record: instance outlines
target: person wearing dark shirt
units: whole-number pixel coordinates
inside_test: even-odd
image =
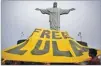
[[[97,50],[95,49],[90,48],[89,51],[89,56],[92,58],[88,61],[88,65],[100,65],[100,60],[97,56]]]

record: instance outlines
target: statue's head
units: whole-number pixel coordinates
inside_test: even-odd
[[[53,8],[57,8],[57,2],[54,2],[53,4]]]

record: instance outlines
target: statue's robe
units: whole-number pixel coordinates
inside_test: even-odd
[[[41,13],[44,14],[48,14],[49,16],[50,28],[50,29],[55,30],[60,30],[60,15],[67,14],[70,12],[70,9],[66,9],[54,8],[49,8],[45,9],[40,9]]]

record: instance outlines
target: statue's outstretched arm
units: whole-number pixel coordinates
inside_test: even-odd
[[[42,9],[36,8],[35,10],[41,11],[42,14],[49,14],[49,13],[48,9]]]
[[[60,14],[60,15],[67,14],[71,11],[75,10],[75,8],[70,8],[72,9],[61,9]]]
[[[70,11],[72,11],[77,10],[75,8],[71,8]]]
[[[37,10],[41,10],[38,8],[34,9]]]

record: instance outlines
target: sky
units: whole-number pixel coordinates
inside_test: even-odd
[[[40,11],[36,11],[35,9],[37,8],[41,8],[43,9],[48,8],[52,8],[53,6],[53,2],[56,2],[54,1],[14,1],[2,0],[1,5],[1,48],[2,50],[10,47],[14,45],[16,45],[17,41],[21,39],[25,39],[29,37],[32,32],[33,32],[35,28],[44,28],[49,29],[49,16],[41,13]],[[101,1],[56,1],[58,4],[58,8],[66,9],[75,8],[76,10],[69,13],[70,14],[62,15],[60,17],[60,30],[64,31],[63,30],[68,32],[70,36],[77,40],[80,40],[80,36],[79,38],[78,33],[81,32],[82,34],[82,39],[83,41],[88,43],[88,46],[94,48],[101,49]],[[24,35],[22,37],[21,34],[23,31]]]

